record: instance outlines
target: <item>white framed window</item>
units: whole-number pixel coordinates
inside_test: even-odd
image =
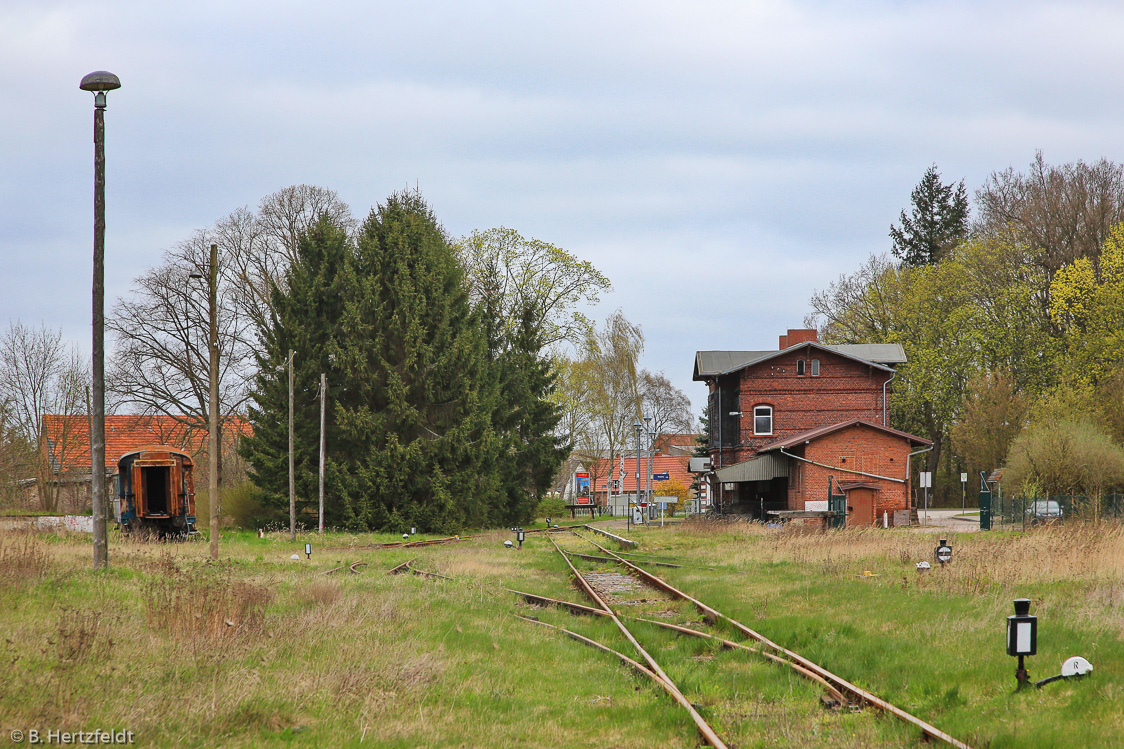
[[[754,435],[769,435],[773,434],[773,408],[770,406],[756,406],[754,409]]]
[[[820,376],[820,361],[817,359],[812,359],[810,363],[811,365],[811,376]]]
[[[802,376],[806,374],[806,363],[804,359],[798,359],[797,362],[797,369],[796,373],[798,376]]]

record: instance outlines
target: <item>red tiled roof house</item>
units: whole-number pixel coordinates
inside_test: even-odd
[[[47,468],[48,482],[55,495],[58,509],[83,513],[90,507],[91,497],[90,421],[86,414],[44,415],[43,422],[42,459]],[[105,473],[110,477],[116,470],[118,461],[123,455],[143,447],[162,446],[177,448],[196,457],[205,455],[208,441],[207,429],[189,427],[184,421],[168,415],[106,415],[105,420]],[[227,417],[223,431],[224,453],[239,436],[250,432],[249,424],[241,417]]]

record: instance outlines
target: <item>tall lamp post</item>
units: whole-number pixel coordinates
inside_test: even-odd
[[[644,502],[647,506],[644,509],[644,522],[647,523],[652,504],[652,416],[644,416],[644,430],[647,434],[647,474],[644,478]]]
[[[635,468],[635,486],[634,493],[637,500],[637,505],[639,504],[640,482],[640,436],[642,425],[638,417],[634,422],[633,426],[635,431],[636,437]],[[628,527],[631,528],[632,504],[630,500],[628,510]]]
[[[217,244],[211,244],[207,278],[208,282],[208,310],[209,328],[208,341],[209,363],[209,384],[208,425],[209,434],[208,477],[208,493],[210,509],[210,556],[214,561],[219,559],[219,520],[220,500],[219,477],[219,452],[221,448],[221,437],[219,427],[218,339],[217,330],[217,269],[218,263]],[[192,273],[191,278],[204,278],[202,274]]]
[[[105,194],[104,112],[106,107],[106,92],[120,88],[121,84],[117,75],[104,71],[97,71],[84,76],[80,83],[80,89],[94,93],[94,234],[92,300],[92,404],[90,444],[93,515],[93,569],[106,569],[108,564],[107,520],[106,515],[104,338],[104,270]]]

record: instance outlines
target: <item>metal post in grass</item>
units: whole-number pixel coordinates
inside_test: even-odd
[[[1036,654],[1037,626],[1037,617],[1029,614],[1031,599],[1021,598],[1014,601],[1015,615],[1007,617],[1007,655],[1018,657],[1018,667],[1016,673],[1018,689],[1022,689],[1030,685],[1029,674],[1025,667],[1024,657]]]
[[[642,425],[638,417],[633,424],[636,437],[635,468],[635,476],[634,497],[636,497],[638,505],[640,478],[640,434]],[[632,501],[628,501],[626,528],[631,529],[632,509]]]
[[[962,490],[962,515],[964,515],[966,511],[966,483],[969,475],[965,472],[963,472],[959,475],[961,476]]]
[[[117,76],[106,71],[97,71],[82,77],[80,89],[94,93],[94,233],[92,299],[92,406],[90,440],[93,529],[93,569],[106,569],[108,565],[108,548],[106,510],[104,335],[105,156],[104,145],[104,116],[107,92],[119,88],[122,84]]]

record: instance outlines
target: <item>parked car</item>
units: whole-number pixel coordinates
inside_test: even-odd
[[[1031,506],[1027,508],[1026,513],[1031,522],[1052,522],[1061,520],[1063,514],[1062,509],[1058,501],[1054,500],[1038,500],[1031,503]]]

